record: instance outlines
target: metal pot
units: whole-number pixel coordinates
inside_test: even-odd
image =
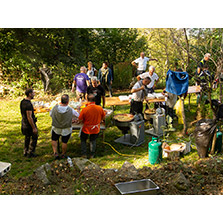
[[[114,121],[114,123],[123,133],[127,133],[129,129],[129,124],[132,120],[133,122],[134,116],[135,115],[129,114],[118,114],[113,117]],[[123,121],[118,119],[118,115],[120,118],[120,116],[124,115],[122,116],[128,116],[129,118],[129,120],[127,121]]]

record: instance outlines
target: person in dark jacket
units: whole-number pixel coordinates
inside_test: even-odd
[[[92,94],[95,96],[95,103],[96,105],[100,105],[101,107],[101,98],[102,100],[102,106],[104,109],[105,105],[105,91],[103,87],[98,83],[97,77],[93,76],[91,80],[91,84],[88,86],[87,91],[87,95]]]
[[[112,72],[110,68],[109,69],[108,64],[107,62],[103,62],[102,68],[100,70],[99,68],[98,79],[99,80],[101,85],[102,85],[104,89],[108,89],[109,93],[109,96],[112,97],[112,80],[113,82]]]

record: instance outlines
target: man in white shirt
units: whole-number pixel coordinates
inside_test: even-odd
[[[159,80],[159,79],[158,75],[153,71],[155,71],[155,67],[154,66],[150,66],[149,68],[149,72],[146,72],[137,76],[137,80],[139,81],[139,80],[147,78],[145,77],[150,77],[151,81],[146,87],[148,88],[147,91],[148,89],[148,93],[153,93],[156,86]]]
[[[146,87],[147,93],[154,93],[154,90],[159,80],[159,79],[158,75],[153,71],[155,71],[155,67],[154,66],[150,66],[149,68],[149,72],[146,72],[137,76],[137,80],[140,81],[138,80],[145,79],[147,77],[148,77],[152,80],[151,81]],[[155,108],[157,108],[158,104],[156,102],[155,104]],[[148,106],[146,103],[146,108],[147,110]]]
[[[136,67],[137,69],[137,75],[144,73],[146,70],[148,60],[149,61],[153,61],[153,60],[157,61],[157,59],[153,59],[151,58],[145,57],[145,53],[143,52],[141,52],[140,55],[140,57],[133,61],[132,60],[132,65]]]

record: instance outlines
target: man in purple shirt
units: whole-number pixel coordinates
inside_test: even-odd
[[[80,73],[76,74],[73,80],[72,88],[72,92],[74,92],[74,88],[76,85],[76,98],[77,100],[82,99],[80,100],[85,99],[85,95],[87,91],[87,86],[91,85],[90,84],[90,80],[87,74],[86,75],[87,70],[85,66],[82,66],[80,69]]]

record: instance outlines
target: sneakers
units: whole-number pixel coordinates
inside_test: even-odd
[[[55,160],[59,160],[60,158],[58,154],[59,153],[54,153],[54,156]]]
[[[30,153],[26,155],[28,156],[26,157],[32,158],[33,157],[34,158],[38,156],[38,155],[34,153]]]
[[[87,155],[85,154],[84,154],[80,157],[87,159]]]
[[[66,159],[67,157],[67,155],[66,154],[62,154],[60,158],[62,159]]]
[[[90,159],[95,158],[95,154],[91,154],[89,158]]]

